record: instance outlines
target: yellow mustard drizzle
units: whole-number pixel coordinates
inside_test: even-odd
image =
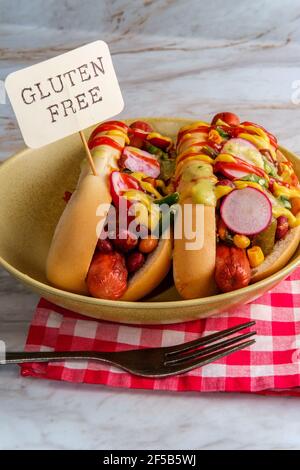
[[[212,164],[213,164],[213,159],[212,159],[206,155],[202,154],[198,154],[190,157],[185,158],[185,159],[178,162],[175,172],[174,176],[176,181],[178,178],[182,172],[182,171],[189,162],[196,161]]]
[[[227,153],[222,154],[222,153],[218,155],[213,162],[215,163],[218,162],[236,162],[236,159],[230,154],[225,154]]]
[[[126,146],[127,145],[129,145],[130,141],[128,136],[123,131],[119,130],[110,130],[105,132],[105,135],[112,136],[119,136],[124,138]],[[100,135],[102,134],[101,132]]]
[[[153,132],[149,134],[148,133],[147,140],[150,140],[154,138],[160,138],[169,142],[170,145],[172,143],[172,139],[161,134],[156,132]]]
[[[123,195],[127,200],[137,203],[136,207],[135,216],[135,220],[141,224],[151,229],[155,228],[159,221],[160,214],[158,205],[152,203],[152,198],[148,195],[139,190],[131,189],[124,192]]]
[[[262,137],[265,141],[270,142],[268,135],[264,131],[264,130],[255,126],[247,125],[241,125],[238,127],[245,129],[247,132],[247,130],[255,132],[258,135]]]
[[[300,197],[300,188],[294,188],[296,187],[290,188],[288,188],[279,184],[275,182],[274,181],[273,188],[274,188],[273,191],[274,196],[277,197],[284,196],[288,198]]]
[[[201,153],[201,149],[198,148],[200,147],[193,145],[192,145],[186,149],[182,152],[179,152],[177,158],[177,162],[179,162],[186,156],[192,153],[202,155]],[[206,156],[208,155],[202,154]]]
[[[242,138],[249,141],[255,145],[259,150],[264,149],[270,150],[270,146],[271,147],[269,139],[265,139],[260,136],[250,134],[246,133],[240,133],[238,138]]]
[[[157,191],[151,183],[146,181],[142,181],[147,178],[149,178],[144,173],[140,172],[134,172],[130,175],[139,181],[142,188],[149,193],[154,195],[156,199],[157,198],[161,198],[161,194]]]
[[[247,187],[252,187],[257,189],[261,191],[263,190],[262,186],[258,183],[253,182],[249,181],[235,180],[234,183],[237,189],[243,189]]]
[[[183,132],[196,129],[199,127],[210,127],[210,124],[207,123],[203,121],[198,121],[196,122],[188,125],[181,128],[179,132]]]
[[[216,200],[218,200],[222,198],[224,196],[230,193],[234,188],[230,187],[231,186],[221,185],[217,185],[215,188],[215,192]]]
[[[288,223],[291,228],[293,228],[299,225],[300,225],[300,218],[296,216],[293,215],[288,209],[283,207],[279,205],[274,205],[272,208],[272,213],[273,215],[276,219],[281,216],[284,216],[288,219]]]

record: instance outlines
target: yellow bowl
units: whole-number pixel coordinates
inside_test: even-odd
[[[299,250],[285,268],[264,280],[245,288],[232,292],[194,300],[180,300],[172,283],[163,283],[161,291],[154,294],[147,301],[131,302],[103,300],[75,294],[60,290],[50,286],[45,277],[45,264],[48,250],[56,224],[64,208],[63,194],[65,190],[71,190],[75,187],[79,173],[79,165],[84,155],[79,135],[75,135],[36,150],[27,149],[17,154],[0,166],[0,264],[14,276],[30,288],[48,300],[61,306],[90,317],[117,322],[147,324],[173,323],[207,317],[224,310],[253,300],[273,287],[292,272],[300,263]],[[168,118],[146,118],[158,131],[173,138],[181,126],[189,124],[191,120]],[[295,165],[296,173],[300,178],[300,161],[298,157],[285,149],[280,149]]]

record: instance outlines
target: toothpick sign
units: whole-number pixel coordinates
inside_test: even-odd
[[[124,103],[107,44],[99,40],[45,61],[12,73],[6,78],[5,86],[12,105],[25,142],[29,148],[37,148],[53,142],[76,132],[80,133],[93,174],[95,170],[85,137],[81,131],[90,126],[119,114],[123,109]]]

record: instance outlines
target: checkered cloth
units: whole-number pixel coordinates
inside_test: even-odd
[[[99,384],[116,387],[179,391],[205,391],[250,392],[270,394],[300,395],[300,268],[291,276],[282,282],[270,292],[251,303],[210,318],[173,325],[136,326],[97,321],[78,315],[50,303],[43,299],[39,302],[30,327],[26,345],[26,351],[46,351],[85,350],[118,351],[137,348],[167,346],[185,342],[225,329],[250,320],[256,320],[257,342],[248,349],[239,351],[213,363],[178,376],[162,379],[148,379],[135,376],[110,366],[92,361],[72,361],[25,364],[21,368],[22,375],[58,380]]]

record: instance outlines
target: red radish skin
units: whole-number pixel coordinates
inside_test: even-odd
[[[224,165],[220,171],[225,177],[231,179],[229,180],[239,179],[245,176],[249,175],[249,172],[237,170],[230,168],[226,168]]]
[[[261,191],[252,187],[248,187],[243,189],[233,191],[225,197],[220,209],[221,217],[226,226],[233,232],[237,234],[248,235],[255,235],[263,231],[270,224],[272,216],[272,205],[268,197]]]
[[[251,174],[255,174],[263,178],[265,175],[264,171],[259,168],[236,157],[235,158],[235,162],[216,162],[214,166],[214,173],[220,173],[230,179],[240,178],[246,175]]]
[[[128,174],[122,173],[118,171],[113,171],[110,175],[110,192],[115,206],[118,207],[121,198],[124,192],[130,189],[141,190],[140,184],[137,179]]]
[[[120,165],[134,172],[140,172],[144,173],[147,177],[157,178],[160,173],[160,164],[156,157],[149,153],[143,150],[137,149],[128,145],[124,150],[120,160]]]

